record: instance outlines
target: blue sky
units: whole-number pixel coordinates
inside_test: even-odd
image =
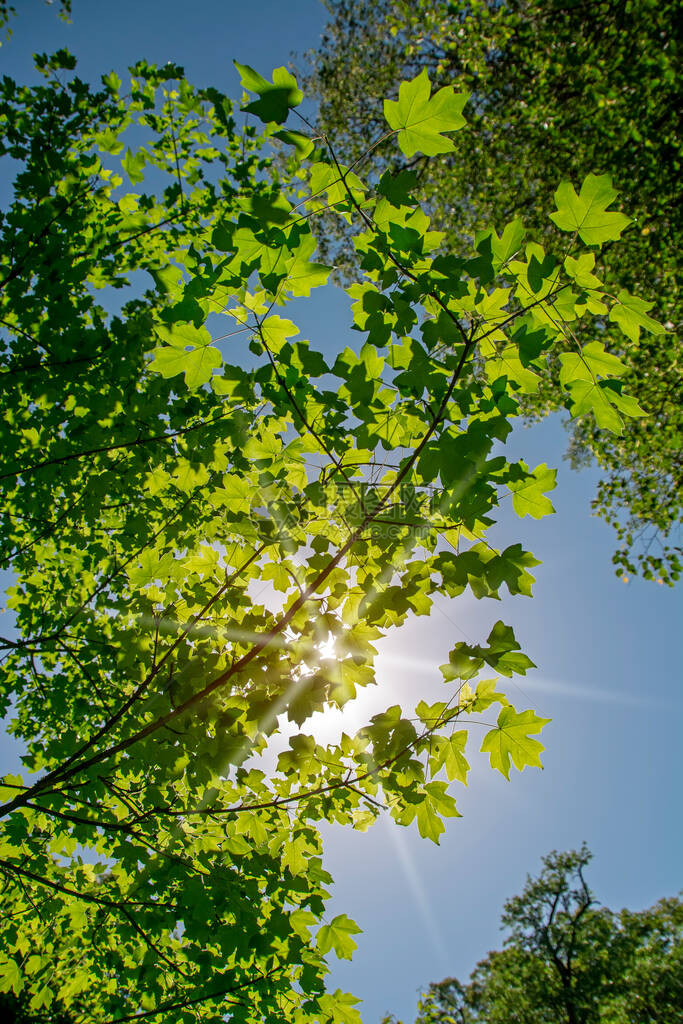
[[[385,1010],[412,1021],[418,988],[451,973],[463,978],[486,952],[499,944],[498,920],[503,900],[521,889],[527,872],[535,872],[543,853],[588,842],[596,857],[588,876],[599,898],[609,906],[641,908],[682,885],[683,843],[680,796],[681,668],[681,594],[636,579],[624,584],[614,576],[610,560],[614,539],[611,529],[589,514],[598,474],[592,470],[574,474],[562,460],[566,436],[558,419],[515,432],[510,443],[514,456],[559,467],[558,487],[552,496],[558,514],[541,521],[519,520],[505,507],[496,538],[503,545],[519,540],[540,558],[534,599],[514,598],[496,604],[467,598],[438,602],[431,618],[411,621],[382,647],[380,686],[372,694],[372,709],[442,696],[438,667],[456,640],[485,637],[498,617],[509,623],[539,668],[508,691],[517,707],[532,707],[553,720],[543,733],[545,770],[515,774],[509,784],[477,759],[469,788],[456,796],[463,818],[450,821],[438,848],[409,830],[381,824],[365,835],[330,827],[327,831],[327,865],[335,879],[332,913],[347,912],[364,930],[354,962],[336,965],[331,981],[362,996],[364,1021],[377,1023]],[[14,0],[21,13],[13,22],[14,37],[0,49],[0,71],[24,80],[30,73],[32,52],[68,47],[78,58],[81,77],[95,79],[112,68],[121,71],[138,59],[179,62],[195,82],[239,94],[233,58],[266,72],[317,43],[325,22],[325,9],[316,0],[234,2],[159,0],[74,0],[74,24],[65,27],[40,0]],[[357,343],[358,335],[348,334],[348,305],[344,295],[327,288],[302,307],[298,322],[308,337],[327,348]],[[1,738],[0,771],[15,763],[16,747]]]

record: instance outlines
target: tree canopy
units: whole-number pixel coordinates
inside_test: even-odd
[[[179,67],[138,64],[126,85],[112,72],[95,89],[74,75],[74,59],[62,52],[36,59],[44,78],[37,86],[0,82],[0,153],[17,173],[0,228],[2,566],[15,573],[7,604],[16,617],[16,634],[1,638],[0,709],[25,747],[25,774],[1,779],[0,990],[20,998],[28,1012],[86,1023],[134,1020],[356,1023],[355,998],[324,989],[329,955],[351,958],[359,928],[347,915],[325,916],[328,887],[319,823],[325,820],[365,830],[383,811],[436,842],[456,808],[452,788],[468,779],[471,724],[492,767],[502,773],[540,764],[542,717],[511,706],[499,681],[533,667],[508,624],[493,620],[487,640],[455,643],[443,667],[444,700],[388,709],[354,734],[326,744],[316,740],[314,713],[343,706],[374,679],[377,642],[410,614],[427,615],[435,595],[530,596],[536,559],[518,543],[498,552],[486,536],[504,509],[537,519],[550,512],[554,470],[505,458],[504,441],[559,345],[562,402],[617,433],[640,409],[622,382],[626,367],[597,340],[565,348],[567,325],[608,311],[623,331],[661,330],[629,297],[607,293],[593,269],[598,247],[618,240],[629,220],[613,208],[616,193],[607,175],[557,183],[553,255],[528,236],[518,220],[482,231],[471,249],[446,255],[407,175],[365,182],[328,137],[295,115],[303,94],[284,67],[268,78],[239,63],[246,120],[222,92],[193,87]],[[329,209],[354,224],[363,280],[349,286],[350,318],[360,344],[329,354],[281,312],[326,281],[330,269],[315,260],[317,217]],[[388,101],[379,145],[398,145],[404,155],[448,149],[463,124],[464,97],[449,86],[434,91],[423,71]],[[272,162],[275,139],[292,154],[285,171]]]
[[[501,923],[508,933],[502,950],[492,952],[476,966],[466,985],[451,977],[430,986],[421,1003],[416,1024],[627,1024],[679,1024],[683,1019],[683,901],[679,898],[664,898],[647,911],[615,913],[598,904],[583,875],[592,856],[584,845],[580,850],[549,854],[543,858],[543,868],[538,878],[528,878],[522,893],[505,902]]]
[[[396,155],[377,148],[366,160],[367,173],[409,170],[417,176],[420,194],[436,228],[445,233],[445,245],[457,251],[481,228],[520,217],[547,246],[552,230],[545,215],[559,180],[591,172],[611,174],[632,220],[619,247],[604,245],[597,260],[608,289],[639,296],[638,316],[652,313],[667,329],[654,335],[634,329],[625,334],[606,312],[571,327],[587,342],[599,337],[609,351],[625,360],[625,380],[648,416],[632,418],[621,436],[609,432],[594,420],[572,421],[568,456],[577,468],[594,458],[604,472],[593,507],[617,529],[619,548],[613,557],[619,575],[642,571],[647,578],[672,583],[679,575],[683,430],[681,418],[678,265],[682,234],[678,196],[681,156],[678,113],[682,105],[677,68],[676,5],[668,0],[601,0],[597,3],[561,0],[329,0],[330,20],[320,48],[308,55],[306,86],[319,100],[321,121],[355,159],[365,151],[367,138],[382,129],[384,97],[394,95],[398,82],[426,70],[436,86],[453,83],[470,94],[466,125],[454,145]],[[524,400],[525,413],[534,418],[558,408],[558,360],[550,360],[540,390]],[[337,228],[329,252],[349,265],[348,231]]]

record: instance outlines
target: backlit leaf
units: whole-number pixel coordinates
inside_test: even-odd
[[[329,924],[321,926],[317,934],[317,945],[321,953],[326,953],[333,949],[339,959],[351,959],[357,945],[352,936],[361,932],[357,924],[345,914],[336,916]]]
[[[653,308],[654,303],[637,298],[623,290],[618,293],[616,303],[611,307],[609,315],[610,320],[617,323],[625,335],[632,341],[637,343],[640,337],[640,330],[644,329],[655,335],[660,335],[664,333],[664,327],[648,315],[648,311]]]
[[[588,245],[598,245],[606,241],[618,239],[630,222],[629,218],[618,212],[607,211],[607,207],[617,198],[618,192],[613,189],[611,177],[607,174],[599,175],[589,174],[583,183],[578,196],[571,182],[563,181],[554,194],[558,212],[551,214],[551,218],[557,226],[566,231],[578,232],[580,238]]]
[[[509,779],[510,761],[520,770],[527,766],[541,767],[540,754],[544,747],[539,741],[531,738],[532,734],[537,734],[551,719],[542,719],[530,710],[518,713],[512,707],[508,706],[502,709],[499,715],[497,726],[486,734],[481,745],[481,751],[489,754],[492,768],[496,769]]]
[[[408,157],[420,152],[430,155],[453,151],[454,142],[443,134],[461,129],[466,124],[462,111],[468,97],[467,93],[457,94],[452,86],[442,88],[430,98],[431,86],[426,69],[410,82],[401,82],[398,101],[384,100],[384,115],[390,127],[398,131],[398,143],[403,153]]]

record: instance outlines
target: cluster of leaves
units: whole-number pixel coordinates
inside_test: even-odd
[[[366,829],[382,810],[437,842],[446,817],[458,814],[449,783],[467,781],[468,724],[485,725],[481,749],[502,773],[539,763],[541,717],[514,709],[482,670],[509,677],[532,667],[509,626],[497,621],[483,644],[456,643],[444,667],[445,700],[377,714],[362,730],[325,745],[301,729],[319,710],[342,707],[375,678],[376,643],[410,614],[428,615],[434,596],[531,594],[533,557],[518,544],[497,552],[485,538],[507,497],[520,516],[552,512],[553,471],[506,460],[502,444],[559,341],[564,399],[573,412],[592,411],[609,430],[639,410],[621,384],[622,364],[597,342],[563,351],[568,323],[602,308],[630,323],[631,305],[604,292],[585,246],[619,238],[625,219],[606,210],[613,195],[608,180],[589,176],[577,196],[567,183],[558,190],[556,255],[527,239],[518,221],[480,234],[470,254],[444,255],[406,175],[368,187],[315,129],[282,127],[302,95],[284,68],[269,81],[238,65],[263,131],[239,126],[231,100],[213,89],[194,89],[178,67],[138,65],[126,90],[112,73],[97,92],[77,78],[54,74],[75,64],[62,53],[37,60],[46,81],[29,89],[4,78],[0,93],[0,152],[19,164],[13,201],[2,217],[0,248],[2,565],[16,573],[8,602],[16,617],[17,635],[3,638],[0,707],[25,745],[27,776],[2,779],[0,989],[26,999],[31,1012],[65,1012],[77,1023],[149,1019],[355,1023],[354,997],[324,991],[328,954],[351,957],[357,926],[344,915],[324,920],[330,878],[322,864],[321,819]],[[356,243],[364,279],[349,289],[360,346],[329,356],[301,337],[296,323],[273,312],[325,282],[329,269],[316,262],[313,226],[322,208],[358,225]],[[387,108],[389,134],[406,150],[447,145],[447,134],[462,127],[462,100],[448,87],[433,94],[421,74]],[[293,154],[286,175],[274,170],[268,148],[274,136]]]
[[[547,855],[539,878],[528,879],[523,893],[505,902],[501,925],[509,932],[503,950],[491,952],[476,967],[465,986],[453,977],[432,985],[421,1002],[416,1024],[506,1024],[512,1021],[539,1024],[679,1024],[683,1019],[683,901],[679,898],[663,898],[654,907],[638,912],[623,910],[617,914],[597,904],[582,874],[591,857],[585,846],[579,850]]]
[[[681,418],[678,265],[682,237],[678,197],[681,150],[678,113],[681,101],[677,64],[676,5],[670,0],[602,0],[595,4],[548,0],[329,0],[330,20],[320,48],[308,55],[306,88],[319,99],[321,123],[342,142],[353,159],[363,156],[367,138],[383,128],[383,98],[394,93],[397,82],[427,71],[436,86],[453,83],[473,95],[467,109],[468,124],[456,142],[405,150],[404,158],[378,147],[368,156],[367,173],[408,170],[416,174],[425,207],[451,250],[459,251],[480,228],[521,217],[545,246],[553,245],[545,212],[560,178],[581,176],[588,170],[614,174],[632,220],[620,247],[604,246],[598,260],[608,290],[625,295],[633,314],[630,325],[603,315],[577,319],[571,329],[584,342],[599,336],[608,350],[625,361],[624,381],[649,416],[631,419],[621,435],[604,430],[601,422],[588,418],[572,420],[568,456],[575,468],[596,459],[603,473],[593,508],[616,529],[620,544],[613,558],[618,575],[640,572],[647,578],[671,584],[679,577],[683,422]],[[558,408],[560,363],[549,359],[539,391],[524,400],[525,413],[534,419]],[[353,268],[348,231],[330,226],[330,251]],[[654,309],[668,330],[649,331],[648,312]]]

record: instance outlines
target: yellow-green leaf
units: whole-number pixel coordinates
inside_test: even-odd
[[[398,131],[398,143],[405,156],[411,156],[418,152],[428,155],[450,152],[455,148],[452,140],[446,137],[443,133],[456,131],[466,124],[462,111],[468,97],[467,93],[456,94],[452,86],[443,87],[430,99],[431,87],[426,69],[410,82],[401,82],[398,101],[384,100],[384,113],[389,126]]]
[[[518,713],[510,705],[502,709],[499,715],[497,726],[486,734],[482,742],[481,751],[489,754],[492,768],[496,769],[509,779],[510,759],[520,771],[526,766],[542,767],[539,754],[545,749],[540,742],[531,738],[532,734],[538,733],[551,719],[542,719],[531,710]]]
[[[570,181],[563,181],[555,192],[557,211],[550,215],[555,224],[563,230],[578,233],[583,242],[589,245],[598,245],[605,241],[618,239],[630,222],[630,218],[619,212],[607,211],[607,207],[616,199],[618,192],[613,189],[611,178],[608,174],[600,175],[589,174],[585,179],[578,195]]]
[[[362,931],[356,923],[344,913],[335,917],[330,924],[321,926],[317,934],[317,946],[321,953],[325,954],[333,949],[339,959],[352,959],[353,953],[358,944],[352,939],[351,935],[358,934]]]

